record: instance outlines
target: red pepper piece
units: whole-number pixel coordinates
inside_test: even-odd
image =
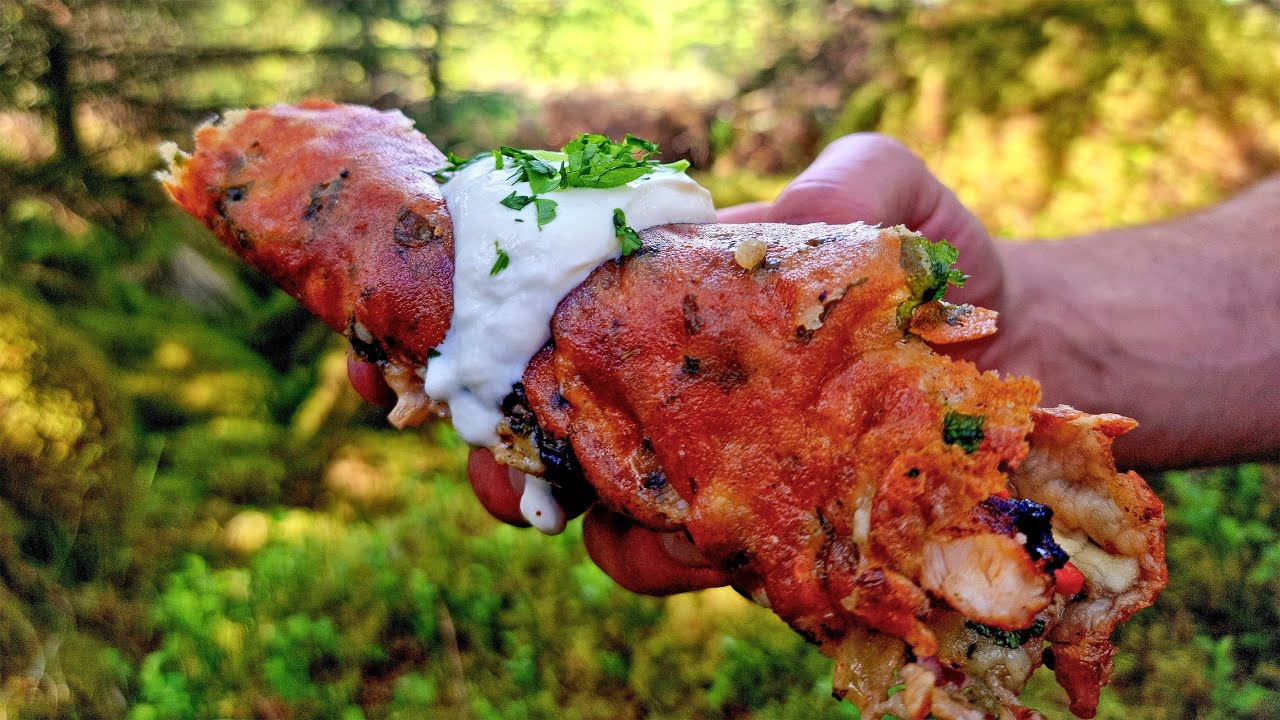
[[[1083,589],[1084,577],[1081,571],[1073,564],[1069,562],[1061,568],[1053,572],[1056,588],[1056,592],[1068,597],[1073,597]]]

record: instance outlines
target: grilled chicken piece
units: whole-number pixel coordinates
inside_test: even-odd
[[[1151,604],[1168,579],[1164,559],[1164,522],[1160,500],[1136,473],[1117,474],[1111,452],[1113,439],[1136,426],[1135,421],[1115,414],[1090,415],[1065,406],[1034,411],[1030,457],[1010,476],[1016,493],[1055,508],[1054,535],[1086,578],[1082,597],[1064,607],[1059,624],[1048,634],[1055,660],[1055,676],[1070,696],[1072,712],[1087,718],[1097,705],[1100,688],[1110,676],[1114,648],[1110,642],[1111,633],[1121,622]]]
[[[936,354],[929,345],[970,339],[994,332],[994,312],[936,301],[948,277],[932,243],[904,229],[848,225],[672,225],[642,232],[644,251],[600,267],[562,302],[553,320],[552,341],[534,358],[508,400],[498,457],[566,487],[588,484],[603,504],[652,528],[683,531],[743,589],[836,659],[835,693],[854,702],[867,717],[1035,718],[1016,698],[1049,643],[1076,715],[1091,717],[1110,670],[1110,632],[1152,599],[1165,582],[1162,507],[1137,474],[1118,475],[1110,455],[1111,439],[1134,424],[1125,418],[1035,408],[1040,392],[1034,380],[1002,377]],[[452,305],[452,228],[432,175],[444,158],[398,114],[318,102],[236,113],[198,132],[195,156],[177,155],[166,184],[175,199],[235,250],[351,341],[360,355],[380,363],[401,399],[392,418],[400,425],[420,423],[435,410],[415,379],[447,328]],[[1070,559],[1085,577],[1083,589],[1066,597],[1054,576]]]

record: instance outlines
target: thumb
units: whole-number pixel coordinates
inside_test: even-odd
[[[858,133],[835,140],[780,195],[768,212],[767,221],[789,223],[825,222],[842,224],[858,221],[885,226],[901,224],[935,241],[945,239],[959,250],[958,268],[973,278],[961,289],[951,289],[947,297],[956,302],[968,302],[999,310],[1003,274],[999,258],[990,237],[978,219],[926,167],[920,159],[897,140],[875,133]]]
[[[584,517],[583,540],[590,557],[607,574],[623,587],[637,593],[652,595],[666,595],[726,585],[731,581],[728,574],[712,566],[682,533],[658,532],[644,528],[628,519],[597,505]]]
[[[717,210],[717,222],[724,223],[747,223],[762,222],[767,219],[770,207],[768,203],[762,202],[750,202],[723,208]]]

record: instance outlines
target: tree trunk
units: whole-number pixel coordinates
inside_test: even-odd
[[[366,2],[359,11],[360,29],[360,38],[359,57],[368,90],[368,98],[371,104],[378,105],[378,101],[387,93],[387,84],[380,51],[373,36],[373,23],[377,18]]]
[[[61,161],[70,165],[81,165],[84,158],[75,116],[77,103],[76,92],[71,75],[72,54],[71,39],[63,24],[47,14],[40,23],[45,35],[47,44],[46,60],[48,68],[38,81],[48,90],[55,127],[58,151]]]
[[[448,25],[449,0],[435,0],[432,4],[428,24],[434,31],[434,40],[430,48],[425,51],[424,56],[428,78],[431,88],[430,116],[433,125],[440,126],[446,118],[442,101],[445,94],[445,85],[441,68],[445,35]]]

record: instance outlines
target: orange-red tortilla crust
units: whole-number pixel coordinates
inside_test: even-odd
[[[447,164],[442,154],[400,113],[314,100],[297,105],[229,114],[224,120],[198,129],[195,155],[176,166],[167,188],[178,204],[213,230],[220,240],[335,330],[349,337],[369,356],[417,366],[425,364],[429,351],[443,339],[452,313],[453,244],[452,225],[432,172]]]
[[[1029,379],[1003,380],[933,353],[917,338],[903,337],[897,307],[907,299],[898,232],[861,226],[683,226],[660,227],[643,233],[644,252],[601,268],[563,302],[553,320],[552,373],[536,362],[524,380],[538,417],[559,417],[554,427],[571,439],[585,474],[603,501],[658,530],[680,524],[706,554],[738,573],[740,584],[767,597],[770,608],[814,640],[839,639],[854,619],[929,651],[934,642],[921,619],[931,604],[919,586],[921,549],[930,538],[989,531],[970,516],[975,505],[1006,488],[1005,468],[1021,462],[1039,388]],[[943,441],[943,420],[948,411],[986,416],[984,440],[973,454]],[[735,263],[733,249],[748,237],[760,237],[769,247],[765,263],[749,271]],[[868,513],[869,538],[855,540],[852,518],[860,506]],[[822,308],[820,327],[804,326],[814,306]]]

